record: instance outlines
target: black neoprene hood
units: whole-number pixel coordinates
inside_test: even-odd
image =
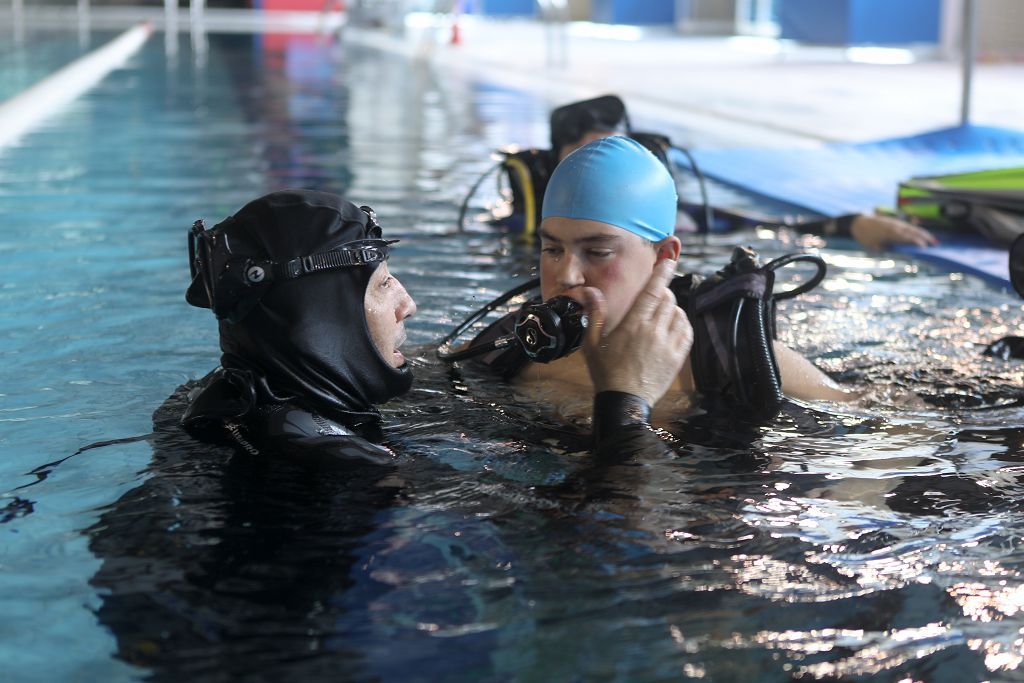
[[[366,322],[364,300],[368,282],[381,261],[376,261],[310,273],[295,278],[254,285],[262,289],[257,302],[235,323],[222,316],[219,325],[222,367],[250,371],[256,379],[261,401],[293,400],[349,425],[380,418],[374,407],[408,390],[413,379],[407,366],[392,368],[375,348]],[[282,263],[333,250],[355,241],[381,237],[366,211],[336,195],[306,190],[288,190],[270,193],[249,203],[213,228],[219,250],[227,250],[233,260]],[[187,296],[190,304],[210,308],[209,296],[205,296],[195,278]]]

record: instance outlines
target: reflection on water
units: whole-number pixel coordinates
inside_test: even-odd
[[[504,385],[435,362],[430,344],[464,316],[532,272],[533,250],[509,236],[452,230],[460,200],[499,143],[538,143],[549,102],[434,72],[426,65],[315,40],[211,35],[206,65],[192,61],[186,35],[168,65],[161,41],[151,41],[130,70],[116,74],[53,125],[0,156],[0,215],[5,225],[0,296],[5,496],[2,506],[8,610],[36,641],[13,639],[1,646],[14,671],[45,672],[58,679],[86,670],[103,679],[220,680],[230,676],[346,680],[721,680],[856,679],[979,680],[1018,676],[1024,652],[1022,448],[1024,365],[980,356],[984,344],[1021,326],[1021,302],[969,279],[851,250],[827,252],[831,275],[818,290],[783,305],[781,337],[838,377],[865,390],[859,406],[790,405],[768,425],[699,413],[672,426],[673,458],[635,458],[597,471],[589,467],[585,436],[535,406],[518,404]],[[213,320],[184,305],[184,230],[199,215],[216,221],[255,195],[287,184],[337,191],[375,207],[389,237],[402,237],[392,265],[421,305],[409,328],[418,383],[410,394],[386,407],[394,467],[314,472],[193,443],[175,426],[176,398],[149,417],[177,385],[216,363]],[[769,257],[818,240],[762,231],[687,241],[683,267],[707,271],[724,263],[735,239],[751,243]],[[97,448],[25,477],[93,441],[135,435],[145,440]],[[71,647],[42,606],[59,605],[76,636]]]

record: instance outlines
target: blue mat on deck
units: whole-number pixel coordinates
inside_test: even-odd
[[[708,176],[738,187],[821,214],[835,216],[894,206],[899,183],[911,177],[1024,166],[1024,132],[984,126],[961,126],[905,137],[869,142],[825,145],[819,148],[792,150],[762,149],[716,149],[690,150],[703,171]],[[902,247],[898,251],[943,264],[951,269],[971,272],[997,284],[1008,286],[1007,250],[975,236],[946,236],[941,247],[925,249]],[[685,159],[679,159],[680,166],[686,166]]]
[[[971,235],[938,235],[942,241],[940,245],[926,248],[907,245],[894,245],[891,250],[921,260],[935,263],[951,271],[964,272],[981,278],[991,284],[1010,289],[1008,247],[995,245],[981,236]]]

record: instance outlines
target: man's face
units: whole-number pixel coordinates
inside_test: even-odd
[[[416,304],[400,282],[389,273],[387,263],[382,263],[374,272],[368,284],[364,298],[364,310],[368,328],[375,347],[382,358],[393,367],[397,368],[405,363],[405,359],[399,348],[406,339],[404,320],[417,312]]]
[[[585,286],[598,288],[607,300],[606,324],[611,330],[622,320],[650,277],[659,253],[651,243],[628,231],[602,222],[558,217],[549,217],[543,221],[540,229],[541,239],[540,271],[542,296],[544,300],[562,294],[583,303],[581,288]]]

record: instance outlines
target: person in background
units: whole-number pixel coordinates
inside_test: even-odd
[[[507,153],[503,162],[512,192],[512,215],[505,220],[509,225],[532,234],[540,223],[540,212],[546,187],[555,167],[571,152],[595,140],[612,135],[620,135],[632,137],[649,149],[672,172],[673,167],[667,155],[672,143],[665,135],[633,130],[623,101],[613,94],[595,98],[571,103],[553,110],[550,119],[551,148],[547,150],[530,149]],[[924,228],[890,216],[859,213],[795,223],[792,228],[803,232],[831,236],[850,236],[867,249],[878,250],[894,244],[910,244],[923,247],[938,244],[937,238]],[[699,220],[703,220],[703,206],[681,204],[679,209]],[[712,208],[715,215],[734,222],[742,218],[727,210]]]

